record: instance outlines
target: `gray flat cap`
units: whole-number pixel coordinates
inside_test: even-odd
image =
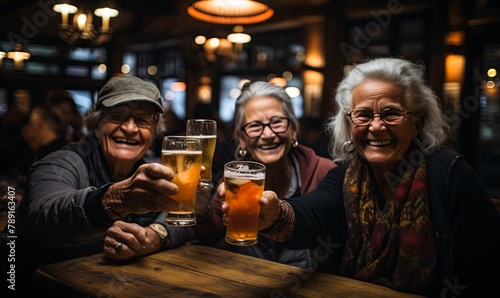
[[[137,77],[131,76],[117,76],[111,78],[102,88],[98,94],[97,107],[100,108],[100,106],[109,107],[129,102],[147,102],[152,104],[160,113],[164,112],[161,100],[161,96],[159,91],[155,84],[143,80]]]

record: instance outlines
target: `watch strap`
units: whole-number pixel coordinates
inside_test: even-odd
[[[160,237],[161,241],[161,249],[162,249],[168,246],[168,236],[169,234],[165,224],[164,224],[156,222],[149,225],[149,227]]]

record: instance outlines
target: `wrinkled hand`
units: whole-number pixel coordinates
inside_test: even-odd
[[[280,210],[278,206],[279,199],[276,193],[272,191],[264,191],[262,196],[259,201],[260,207],[260,211],[258,229],[263,230],[268,228],[275,224],[278,220],[280,215]]]
[[[132,177],[116,183],[109,187],[102,200],[112,207],[113,211],[122,216],[122,217],[130,213],[141,214],[160,211],[167,211],[176,208],[179,204],[168,196],[177,194],[179,190],[177,186],[170,181],[174,178],[173,172],[167,167],[157,163],[142,164]]]
[[[276,193],[272,191],[264,191],[262,196],[259,200],[260,208],[258,230],[263,230],[268,228],[275,224],[279,220],[280,211],[278,205],[279,199]],[[226,226],[230,223],[230,218],[228,214],[230,208],[229,204],[225,200],[225,190],[224,183],[221,183],[217,189],[217,193],[220,199],[221,209],[223,213],[223,222]]]
[[[120,220],[114,222],[112,226],[107,230],[104,242],[103,252],[108,257],[114,259],[119,259],[124,260],[158,251],[161,245],[161,241],[157,234],[152,230],[134,223],[128,223]],[[120,246],[119,243],[123,243]]]

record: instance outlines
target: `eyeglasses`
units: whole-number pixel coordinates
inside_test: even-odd
[[[287,131],[289,127],[290,123],[290,119],[285,117],[273,117],[270,122],[265,124],[258,121],[249,122],[241,127],[241,130],[250,138],[257,138],[261,136],[266,126],[270,128],[275,134],[283,133]]]
[[[366,126],[370,124],[373,120],[375,115],[379,115],[380,119],[387,125],[396,125],[402,123],[405,118],[407,114],[411,114],[411,112],[408,112],[402,109],[386,109],[379,113],[375,113],[368,110],[357,109],[359,110],[354,110],[347,114],[351,120],[355,125],[362,126]]]
[[[126,112],[122,110],[105,110],[104,112],[106,115],[108,120],[113,123],[117,124],[121,124],[127,121],[131,117],[134,119],[135,123],[138,127],[145,128],[150,128],[158,119],[158,114],[152,114],[142,113],[131,115]]]

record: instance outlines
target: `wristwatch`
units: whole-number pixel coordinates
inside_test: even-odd
[[[149,225],[150,228],[157,233],[161,240],[161,247],[162,249],[166,247],[167,245],[168,236],[168,232],[165,226],[159,223],[153,223]]]

